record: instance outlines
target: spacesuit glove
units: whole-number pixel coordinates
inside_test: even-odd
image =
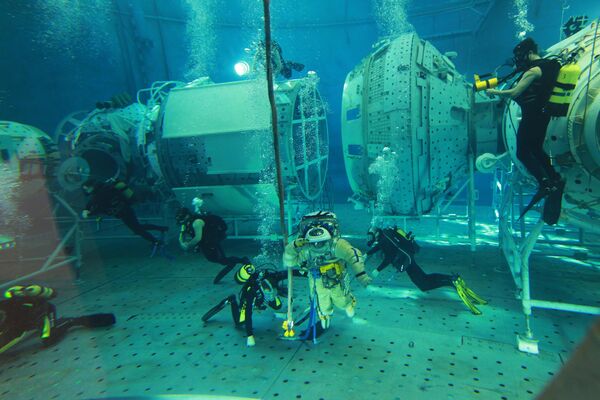
[[[363,287],[364,287],[368,286],[371,282],[372,281],[371,277],[368,276],[365,271],[356,274],[356,278],[360,283]]]
[[[251,335],[247,337],[247,345],[248,347],[252,347],[255,346],[255,339],[253,335]]]
[[[299,248],[305,246],[308,242],[309,241],[304,238],[298,238],[294,240],[294,247]]]

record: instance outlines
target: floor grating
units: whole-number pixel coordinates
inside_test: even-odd
[[[169,395],[201,395],[261,399],[487,399],[509,400],[534,398],[559,369],[592,322],[594,317],[555,311],[534,310],[533,329],[542,351],[538,356],[522,353],[516,349],[516,335],[524,332],[524,321],[512,278],[496,246],[480,245],[473,254],[463,245],[441,245],[425,242],[417,259],[426,272],[458,272],[473,289],[489,300],[489,305],[481,307],[483,316],[472,316],[451,289],[440,289],[423,295],[405,276],[389,269],[383,271],[370,288],[353,290],[358,300],[356,316],[351,320],[337,310],[330,330],[316,343],[279,340],[281,316],[265,311],[255,316],[256,348],[246,348],[243,333],[233,327],[229,310],[224,309],[205,324],[199,317],[220,300],[240,289],[230,278],[219,286],[211,283],[219,268],[196,255],[180,254],[174,262],[161,258],[148,258],[144,245],[116,243],[109,249],[93,249],[94,256],[86,258],[81,281],[75,282],[66,270],[51,273],[40,282],[57,288],[60,294],[56,302],[60,316],[112,311],[118,317],[115,327],[73,331],[56,346],[43,350],[35,337],[0,356],[0,397],[18,400],[59,399],[91,399],[115,397]],[[598,305],[597,289],[600,279],[598,270],[569,265],[540,251],[532,255],[532,293],[542,298]],[[259,245],[251,242],[227,241],[227,252],[240,255],[257,254]],[[295,316],[307,306],[306,281],[295,280]],[[359,248],[365,244],[352,239]],[[378,260],[370,260],[370,270]]]

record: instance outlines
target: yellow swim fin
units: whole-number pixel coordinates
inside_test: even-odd
[[[465,281],[459,276],[457,279],[458,282],[462,287],[466,295],[471,298],[474,302],[481,305],[485,305],[489,303],[484,299],[478,295],[467,286]]]
[[[472,303],[471,299],[466,293],[463,287],[458,281],[459,280],[454,280],[453,283],[460,298],[463,302],[469,309],[474,315],[480,315],[482,314],[480,310]]]

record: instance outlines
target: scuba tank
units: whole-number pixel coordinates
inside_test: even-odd
[[[4,293],[4,297],[8,299],[15,298],[27,298],[50,299],[56,297],[56,291],[53,289],[48,287],[37,285],[31,285],[27,286],[15,286],[11,287]]]
[[[552,116],[560,117],[567,115],[568,109],[571,102],[572,95],[578,81],[581,70],[578,64],[571,62],[561,67],[559,71],[557,79],[550,98],[546,107],[547,112]]]

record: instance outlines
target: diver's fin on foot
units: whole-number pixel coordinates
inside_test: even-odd
[[[230,271],[234,268],[235,264],[231,265],[228,265],[223,268],[216,276],[213,281],[214,284],[218,284]]]
[[[562,198],[565,185],[565,180],[561,180],[556,183],[555,190],[548,196],[546,200],[544,205],[542,219],[549,225],[555,225],[558,221],[560,217],[562,206]]]
[[[81,325],[90,328],[102,327],[111,326],[116,323],[116,319],[114,314],[110,313],[101,313],[99,314],[94,314],[88,315],[78,318],[81,323]]]
[[[468,297],[472,299],[475,303],[482,305],[486,305],[489,303],[488,302],[468,287],[462,277],[458,277],[457,279],[459,284],[461,285],[463,290]]]
[[[201,318],[203,322],[206,322],[212,317],[222,310],[226,305],[231,303],[231,296],[229,297],[224,299],[219,303],[204,314]]]
[[[481,315],[481,311],[473,304],[469,296],[465,293],[464,289],[460,283],[457,282],[459,281],[454,281],[453,283],[460,298],[463,302],[469,309],[474,315]]]
[[[532,198],[529,203],[523,210],[517,221],[521,220],[528,211],[530,210],[545,197],[549,194],[546,188],[542,187],[541,186]]]

